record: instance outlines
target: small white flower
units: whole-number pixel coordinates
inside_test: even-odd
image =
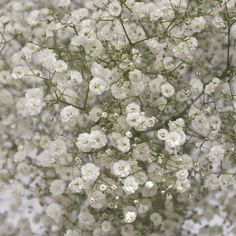
[[[105,81],[99,78],[94,78],[90,81],[89,88],[91,92],[92,93],[96,95],[100,95],[104,92],[108,90],[109,88]]]
[[[120,160],[118,161],[113,164],[113,168],[112,169],[114,174],[119,177],[127,177],[129,175],[131,167],[130,169],[130,167],[129,163],[126,161]]]
[[[205,17],[199,16],[201,17],[195,17],[192,21],[190,25],[191,30],[194,32],[198,32],[198,33],[202,31],[205,27],[206,22],[204,18]]]
[[[187,179],[183,180],[177,180],[175,184],[175,187],[177,191],[182,193],[187,191],[190,187],[191,185],[190,186],[190,181]]]
[[[78,118],[80,113],[78,109],[70,105],[65,107],[61,110],[60,114],[62,122],[69,122],[71,120]]]
[[[162,85],[161,86],[161,91],[163,96],[167,98],[172,97],[174,95],[175,91],[174,87],[169,83],[165,82],[167,83],[165,83]]]
[[[118,17],[121,13],[122,8],[119,2],[117,1],[115,1],[111,3],[108,5],[108,11],[111,16],[113,16]]]
[[[219,177],[219,183],[221,188],[224,189],[225,189],[231,185],[233,185],[235,181],[235,179],[233,175],[229,174],[221,174]]]
[[[162,140],[166,140],[168,136],[168,130],[164,129],[160,129],[159,131],[158,129],[157,135],[158,139]]]
[[[80,24],[81,20],[82,20],[88,16],[89,12],[87,8],[80,8],[80,9],[72,11],[71,16],[71,20],[74,25]]]
[[[127,113],[139,113],[140,111],[140,106],[138,104],[134,103],[131,103],[127,105],[126,110]]]
[[[128,152],[130,149],[130,142],[129,138],[124,136],[124,137],[119,138],[116,143],[117,145],[117,149],[124,153]]]
[[[105,146],[106,145],[108,140],[107,139],[106,135],[102,132],[98,130],[94,130],[96,131],[92,131],[90,135],[90,141],[92,145],[92,148],[97,149],[99,149]]]
[[[123,189],[127,194],[131,194],[136,192],[138,189],[138,183],[134,177],[132,176],[130,176],[126,178],[123,182]]]
[[[72,180],[68,186],[68,187],[71,191],[71,192],[75,193],[79,193],[83,190],[84,186],[84,184],[85,184],[83,179],[79,177],[77,178],[73,180]]]
[[[154,185],[155,184],[151,181],[147,181],[145,184],[145,186],[147,189],[151,189]]]
[[[102,230],[105,232],[110,232],[112,228],[112,226],[110,222],[108,221],[103,221],[102,225],[101,226]]]
[[[14,68],[11,75],[13,79],[19,79],[23,77],[24,77],[25,73],[25,68],[21,66],[18,66],[14,67]]]
[[[35,98],[29,98],[31,99],[26,99],[25,105],[25,109],[26,115],[30,116],[34,116],[40,114],[40,113],[43,108],[45,104],[41,99]]]
[[[90,136],[90,134],[86,133],[82,133],[84,134],[80,134],[77,139],[76,145],[81,151],[86,152],[90,152],[92,149],[92,144]]]
[[[151,214],[150,219],[155,226],[157,226],[161,224],[162,222],[162,217],[159,213],[155,212]]]
[[[100,170],[97,166],[92,163],[88,163],[83,166],[82,165],[81,171],[82,177],[84,181],[89,182],[93,182],[97,179],[100,174]]]
[[[96,209],[100,209],[105,205],[106,201],[106,195],[102,192],[98,190],[97,190],[93,192],[92,192],[90,196],[89,197],[89,202],[91,207]]]
[[[132,84],[133,83],[135,84],[138,83],[142,80],[142,72],[139,70],[136,69],[130,72],[129,73],[129,78]]]
[[[212,147],[211,147],[209,155],[209,160],[212,162],[218,162],[223,160],[225,151],[223,147],[221,146],[223,145],[216,145]]]
[[[38,20],[40,12],[41,11],[35,10],[31,12],[30,13],[27,18],[27,21],[29,25],[34,26],[38,24],[39,22],[39,18]]]
[[[28,99],[34,98],[37,99],[43,99],[43,90],[40,88],[31,88],[33,89],[28,89],[26,92],[25,97]]]
[[[126,120],[128,124],[132,127],[138,127],[142,120],[142,118],[140,114],[141,113],[128,113]]]
[[[184,169],[182,170],[180,170],[176,172],[176,178],[179,180],[183,180],[187,179],[189,172],[188,174],[188,170]]]
[[[190,86],[191,84],[191,90],[190,88],[191,94],[192,96],[196,96],[200,95],[203,90],[203,82],[202,84],[201,80],[197,79],[191,79],[189,82]]]
[[[96,122],[101,118],[102,114],[103,113],[101,108],[97,107],[93,107],[90,111],[89,114],[89,118],[94,122]]]
[[[81,84],[83,82],[83,78],[80,72],[73,70],[71,70],[70,73],[70,79],[78,83],[79,84]]]
[[[49,146],[49,153],[53,156],[63,156],[61,155],[66,154],[67,150],[66,143],[60,139],[58,139],[56,140],[51,142]]]
[[[219,179],[217,175],[215,174],[211,174],[207,176],[206,183],[209,189],[213,190],[217,190],[215,189],[219,188]]]
[[[170,131],[172,132],[169,132],[165,141],[168,146],[172,148],[174,148],[180,146],[181,142],[181,137],[180,133],[175,131]]]
[[[123,221],[126,223],[131,223],[135,221],[136,220],[136,216],[137,216],[136,212],[133,212],[129,211],[125,213],[125,217]]]

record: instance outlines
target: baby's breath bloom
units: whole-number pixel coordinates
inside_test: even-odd
[[[83,180],[87,182],[92,182],[96,180],[100,174],[100,170],[97,166],[92,163],[88,163],[84,165],[83,165],[81,169],[81,172]]]

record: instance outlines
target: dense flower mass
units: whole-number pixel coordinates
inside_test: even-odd
[[[142,236],[157,236],[236,235],[235,192],[236,158],[236,62],[235,44],[236,40],[236,0],[73,0],[1,0],[0,8],[0,194],[3,207],[0,211],[0,235],[5,236]]]

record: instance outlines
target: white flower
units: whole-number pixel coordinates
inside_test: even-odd
[[[170,71],[174,69],[175,68],[174,59],[171,57],[164,57],[163,62],[164,66],[166,70],[170,70]]]
[[[192,96],[196,96],[200,95],[203,90],[203,82],[202,84],[201,80],[197,79],[191,79],[189,82],[190,86],[191,84],[191,90],[190,88],[191,94]]]
[[[49,153],[53,156],[61,156],[65,154],[66,154],[67,150],[66,143],[60,139],[58,139],[56,140],[51,142],[49,146]]]
[[[129,113],[139,113],[140,111],[140,106],[138,104],[134,103],[131,103],[127,105],[126,108],[126,112]]]
[[[189,180],[187,179],[183,180],[177,180],[175,184],[175,187],[177,191],[182,193],[187,191],[190,187],[191,185]]]
[[[154,185],[155,184],[151,181],[147,181],[145,184],[145,186],[147,189],[151,189]]]
[[[172,148],[173,148],[177,147],[181,145],[181,136],[179,132],[175,131],[170,131],[172,132],[169,132],[165,141],[168,146]]]
[[[142,72],[139,70],[136,69],[130,72],[129,73],[129,78],[132,84],[133,83],[139,83],[142,79]]]
[[[60,114],[62,122],[68,122],[74,119],[78,118],[80,113],[78,109],[70,105],[65,107],[61,110]]]
[[[174,87],[169,83],[165,82],[167,83],[165,83],[162,85],[161,86],[161,91],[163,96],[168,98],[174,95],[175,91]]]
[[[39,22],[39,18],[38,20],[40,12],[41,11],[35,10],[31,12],[30,13],[27,18],[26,18],[29,25],[34,26],[38,24]]]
[[[26,92],[25,97],[28,99],[34,98],[37,99],[43,99],[43,90],[40,88],[31,88],[33,89],[28,89]]]
[[[132,127],[138,127],[142,120],[141,115],[140,113],[128,113],[127,117],[126,118],[127,123]]]
[[[91,207],[96,209],[100,209],[105,205],[106,201],[106,195],[102,192],[98,190],[97,190],[93,192],[92,192],[90,196],[89,197],[89,202]]]
[[[196,38],[192,37],[191,37],[187,39],[186,43],[189,49],[192,51],[196,49],[198,45],[198,42]]]
[[[223,160],[225,151],[223,147],[221,146],[223,145],[216,145],[212,147],[211,147],[209,155],[209,160],[212,162],[218,162]]]
[[[14,68],[11,75],[13,79],[19,79],[23,77],[24,77],[25,73],[25,71],[26,71],[24,67],[20,66],[18,66],[14,67]]]
[[[74,25],[80,24],[81,20],[82,20],[88,16],[89,12],[87,8],[80,8],[80,9],[72,11],[71,16],[71,20]]]
[[[50,188],[49,188],[51,193],[53,194],[51,195],[57,196],[61,195],[65,190],[65,185],[64,181],[60,180],[53,180],[50,184]]]
[[[162,216],[157,212],[155,212],[150,215],[150,219],[155,226],[159,226],[162,222]]]
[[[188,170],[184,169],[182,170],[180,170],[176,172],[176,178],[179,180],[183,180],[187,179],[189,172],[188,174]]]
[[[92,93],[96,95],[100,95],[104,92],[108,90],[109,88],[105,81],[99,78],[94,78],[90,81],[89,88],[91,92]]]
[[[220,116],[216,115],[214,115],[210,117],[210,124],[211,128],[215,130],[215,131],[219,131],[221,127],[222,123]]]
[[[48,49],[45,49],[41,50],[38,54],[38,58],[37,56],[38,63],[42,65],[44,67],[50,71],[54,71],[55,70],[55,66],[57,62],[55,53],[52,50]]]
[[[90,135],[90,141],[92,145],[92,148],[97,149],[99,149],[105,146],[106,145],[108,140],[107,139],[106,135],[102,132],[98,130],[94,130],[96,131],[92,131]]]
[[[129,138],[124,136],[125,137],[120,137],[116,142],[117,146],[117,149],[124,153],[128,152],[130,149],[130,142]]]
[[[199,133],[203,135],[208,135],[209,131],[210,131],[210,127],[209,120],[207,116],[205,114],[201,113],[201,114],[195,116],[195,117],[192,121],[192,126],[195,132]],[[199,110],[195,111],[198,112],[198,111]]]
[[[94,107],[90,110],[89,115],[89,117],[92,121],[97,122],[100,118],[101,117],[103,112],[102,113],[102,109],[98,107]]]
[[[100,174],[100,170],[97,166],[92,163],[88,163],[83,166],[82,165],[81,171],[82,177],[84,181],[89,182],[93,182],[97,179]]]
[[[81,225],[82,224],[84,226],[90,226],[94,225],[95,221],[95,220],[94,216],[87,211],[80,211],[78,218],[78,219]]]
[[[173,121],[169,121],[168,126],[171,132],[172,131],[177,131],[181,132],[183,129],[185,125],[185,124],[184,120],[181,118],[176,119],[178,120]]]
[[[28,116],[33,116],[38,115],[41,111],[45,104],[41,99],[35,98],[29,98],[31,99],[26,99],[25,105],[24,108],[25,106],[25,111]]]
[[[225,189],[231,185],[233,185],[235,181],[234,175],[228,174],[221,174],[219,177],[219,183],[221,188],[224,189]]]
[[[131,167],[130,169],[130,164],[126,161],[120,160],[114,163],[112,168],[114,175],[118,176],[119,177],[127,177],[129,175],[130,171]]]
[[[162,140],[166,140],[168,136],[168,130],[164,129],[160,129],[159,131],[158,129],[157,135],[158,139]]]
[[[111,2],[108,6],[108,11],[111,16],[113,16],[118,17],[121,13],[122,8],[119,2],[115,0],[116,1]]]
[[[138,189],[138,183],[134,177],[132,176],[130,176],[126,178],[123,182],[123,189],[127,194],[131,194],[136,192]]]
[[[80,72],[73,70],[72,70],[68,73],[70,73],[70,79],[78,83],[79,84],[81,84],[83,82],[83,78]]]
[[[102,225],[101,226],[102,230],[105,232],[110,232],[112,228],[112,226],[110,222],[108,221],[103,221]]]
[[[80,193],[83,189],[85,184],[83,179],[79,177],[71,181],[69,185],[68,184],[68,188],[72,191],[70,192],[76,193]]]
[[[195,17],[192,21],[190,25],[191,30],[194,32],[198,32],[198,33],[202,31],[205,27],[206,22],[204,18],[205,17],[199,16],[201,17]]]
[[[215,77],[216,78],[213,78],[211,82],[206,85],[205,88],[204,92],[209,95],[212,95],[215,91],[218,86],[219,86],[220,82],[221,82],[219,78]]]
[[[136,220],[136,216],[137,216],[136,212],[133,212],[129,211],[125,213],[125,217],[123,221],[126,223],[131,223],[135,221]]]
[[[215,174],[211,174],[207,176],[206,179],[206,183],[209,189],[213,190],[217,190],[215,189],[219,188],[219,179],[217,175]]]
[[[55,203],[51,203],[46,209],[46,214],[50,217],[54,219],[55,221],[59,220],[62,214],[63,214],[63,210],[62,210],[61,206]]]
[[[214,18],[212,23],[213,23],[214,26],[218,29],[220,29],[226,27],[226,23],[224,22],[223,18],[219,16],[215,16],[215,18]]]
[[[80,134],[77,139],[76,145],[81,151],[86,152],[90,152],[92,149],[92,144],[90,136],[90,134],[86,133],[82,133],[84,134]]]

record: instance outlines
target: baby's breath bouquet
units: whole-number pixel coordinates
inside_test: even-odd
[[[236,142],[236,101],[235,97],[236,59],[236,0],[56,0],[1,0],[0,5],[0,193],[1,199],[0,236],[192,236],[236,236],[235,184]]]

